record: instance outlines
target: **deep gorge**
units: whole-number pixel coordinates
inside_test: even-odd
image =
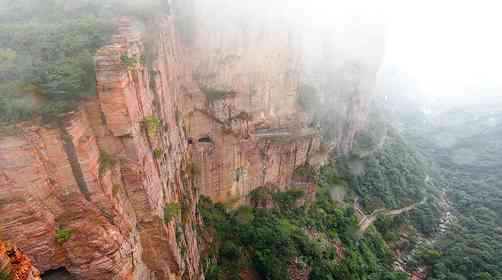
[[[364,9],[324,11],[332,24],[315,26],[313,17],[302,18],[291,1],[286,14],[282,5],[259,0],[248,3],[227,0],[49,1],[43,5],[34,0],[4,3],[0,23],[0,280],[101,279],[131,280],[194,279],[262,280],[350,279],[354,280],[497,279],[500,275],[494,257],[500,235],[496,182],[498,140],[494,126],[478,131],[468,117],[458,112],[453,117],[464,125],[442,121],[440,127],[409,100],[400,99],[401,89],[382,83],[382,65],[386,51],[387,24],[377,10],[363,14]],[[485,249],[489,256],[470,243],[470,235],[489,244]],[[474,153],[484,156],[470,165],[458,164],[457,159],[468,161]],[[443,145],[442,137],[459,140],[458,146]],[[473,131],[461,144],[463,126]],[[458,248],[466,248],[471,254],[464,259]],[[486,149],[470,151],[469,147],[486,145]],[[491,124],[499,115],[486,114]],[[471,185],[479,187],[479,194],[467,187]],[[300,11],[310,8],[300,1]],[[456,275],[456,264],[463,275]]]

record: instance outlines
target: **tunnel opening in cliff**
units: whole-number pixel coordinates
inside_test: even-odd
[[[65,267],[61,267],[56,269],[47,271],[41,275],[42,280],[73,280],[75,279],[71,274]]]
[[[199,144],[200,143],[213,143],[212,139],[209,136],[205,136],[198,139]]]

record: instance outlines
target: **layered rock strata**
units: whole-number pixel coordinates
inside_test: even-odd
[[[203,279],[198,262],[199,258],[195,230],[199,222],[196,212],[197,192],[192,183],[191,150],[187,142],[180,110],[183,65],[179,62],[183,56],[183,50],[175,34],[172,18],[166,17],[160,23],[162,31],[156,35],[150,70],[140,62],[132,66],[124,65],[123,57],[141,57],[146,54],[141,35],[131,20],[121,20],[117,35],[96,54],[97,98],[90,100],[58,122],[47,125],[36,122],[25,123],[12,128],[11,133],[0,136],[0,230],[2,238],[18,246],[30,257],[37,268],[44,272],[65,268],[77,279],[199,279]],[[181,216],[165,219],[165,207],[170,204],[182,205]]]
[[[301,50],[296,35],[285,26],[272,24],[261,19],[243,21],[241,14],[229,9],[215,22],[211,21],[205,6],[178,1],[189,14],[185,17],[164,16],[141,23],[132,19],[121,19],[117,33],[96,55],[97,96],[57,121],[47,124],[37,121],[19,124],[4,130],[0,136],[0,238],[18,247],[45,276],[59,271],[78,279],[204,279],[199,260],[196,229],[201,222],[197,212],[198,195],[206,195],[217,201],[245,203],[251,191],[261,186],[282,190],[293,188],[304,189],[309,200],[315,196],[315,186],[309,181],[295,179],[295,169],[308,164],[318,166],[325,162],[327,150],[322,148],[319,129],[312,127],[312,118],[298,107],[296,100],[302,73]],[[367,100],[364,95],[357,95],[347,104],[346,120],[353,124],[340,132],[339,150],[348,150],[358,130],[364,125]]]

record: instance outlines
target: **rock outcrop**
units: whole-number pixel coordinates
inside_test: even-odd
[[[29,259],[20,249],[14,246],[8,246],[0,241],[0,274],[4,272],[3,276],[4,275],[8,274],[12,280],[40,280],[40,274],[37,268],[33,266],[32,262]]]

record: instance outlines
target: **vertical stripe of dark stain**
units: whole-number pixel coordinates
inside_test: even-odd
[[[74,178],[76,179],[77,184],[80,191],[84,196],[87,201],[91,201],[90,193],[86,182],[85,181],[82,169],[78,159],[75,146],[69,133],[67,132],[63,122],[60,122],[59,127],[60,132],[63,142],[63,147],[68,157]]]

